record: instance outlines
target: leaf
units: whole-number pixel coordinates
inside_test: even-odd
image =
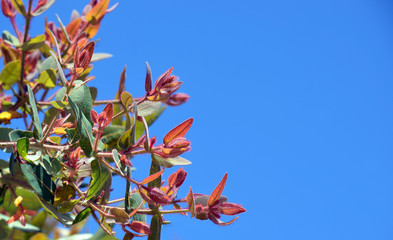
[[[66,213],[72,211],[77,203],[81,200],[79,199],[69,200],[69,199],[67,200],[61,204],[61,205],[58,210],[61,213]]]
[[[31,89],[29,85],[27,85],[29,101],[31,107],[32,113],[32,121],[33,119],[34,126],[38,134],[38,138],[41,139],[42,139],[43,135],[42,129],[38,115],[38,113],[35,98],[34,94]]]
[[[119,157],[118,151],[115,149],[112,150],[113,159],[115,163],[115,164],[122,174],[124,174],[123,170],[124,171],[125,170],[122,166],[122,164]]]
[[[62,109],[70,104],[68,103],[70,102],[62,101],[51,101],[51,103],[50,101],[51,105],[57,109]]]
[[[95,159],[91,163],[91,169],[92,173],[91,180],[89,184],[89,188],[88,193],[86,199],[86,201],[94,197],[101,189],[105,183],[108,178],[110,173],[106,166],[102,165],[101,162]]]
[[[28,51],[36,49],[38,49],[44,44],[45,40],[45,35],[43,34],[44,35],[39,35],[31,39],[22,45],[22,50],[24,51]]]
[[[135,142],[135,140],[133,136],[132,137],[133,129],[134,128],[131,128],[122,135],[121,136],[118,140],[118,146],[124,150],[125,150],[132,146]]]
[[[15,192],[17,196],[22,196],[23,200],[22,204],[24,208],[31,210],[36,211],[42,208],[41,204],[39,204],[38,199],[38,198],[35,193],[34,193],[30,190],[25,189],[20,187],[18,187]],[[7,191],[4,197],[4,200],[7,204],[2,205],[5,211],[6,211],[11,214],[14,214],[17,210],[17,206],[16,208],[14,204],[8,204],[12,202],[10,191]]]
[[[150,229],[152,233],[148,236],[148,240],[160,240],[161,234],[161,228],[162,222],[160,216],[156,215],[154,215],[151,220]]]
[[[136,209],[142,204],[141,210],[142,209],[146,208],[145,207],[143,203],[144,201],[141,196],[138,192],[134,192],[136,193],[132,193],[130,199],[130,206],[132,210]],[[133,215],[133,221],[138,221],[145,222],[146,224],[147,219],[146,215],[142,214],[137,214]]]
[[[26,10],[24,5],[22,1],[23,0],[12,0],[12,3],[16,10],[25,17],[27,16]]]
[[[86,208],[80,212],[79,213],[75,218],[73,222],[73,224],[75,224],[80,222],[85,219],[91,214],[92,210],[90,208]]]
[[[87,21],[94,25],[98,23],[99,23],[100,18],[102,18],[105,14],[109,4],[109,0],[103,0],[99,2],[86,14],[86,16],[85,17]]]
[[[190,190],[186,197],[186,200],[190,211],[191,217],[192,219],[195,215],[195,202],[194,197],[191,186],[190,189]]]
[[[61,83],[62,81],[63,86],[66,86],[67,80],[64,74],[64,72],[60,64],[57,59],[57,58],[54,52],[52,51],[50,51],[50,53],[53,59],[56,63],[58,72],[59,72]]]
[[[75,195],[76,190],[70,185],[66,184],[67,185],[63,185],[63,187],[60,187],[56,189],[55,194],[54,201],[53,205],[56,207],[60,205],[67,200],[71,198]]]
[[[157,111],[150,115],[145,117],[146,123],[147,121],[148,126],[151,126],[158,118],[163,112],[167,106],[163,105]],[[141,121],[137,121],[136,124],[136,131],[135,135],[136,139],[139,139],[143,134],[145,130],[143,123]]]
[[[0,74],[0,83],[2,83],[5,90],[7,90],[11,89],[12,85],[17,82],[20,78],[21,66],[21,64],[19,60],[15,60],[17,61],[12,61],[7,63],[2,70]]]
[[[163,167],[168,168],[179,165],[182,166],[186,165],[190,165],[191,163],[190,161],[186,159],[179,156],[172,158],[163,158],[155,154],[152,154],[152,159],[159,165]]]
[[[99,61],[104,59],[111,58],[113,55],[106,53],[94,53],[92,56],[90,63],[91,61],[91,63]]]
[[[20,231],[27,232],[39,232],[40,230],[41,229],[37,227],[28,223],[26,223],[24,227],[19,221],[15,221],[15,222],[8,224],[8,227],[15,229],[22,230]],[[0,215],[0,220],[3,220],[8,221],[9,217],[5,215],[1,214]]]
[[[91,156],[93,150],[94,138],[92,134],[92,127],[89,121],[88,120],[79,108],[72,100],[71,98],[67,96],[69,102],[74,114],[77,121],[77,128],[80,138],[79,142],[80,146],[87,156]]]
[[[70,37],[69,36],[64,25],[63,24],[59,16],[56,14],[56,16],[62,31],[65,36],[68,43],[71,43]]]
[[[37,16],[41,14],[51,7],[55,1],[56,0],[47,0],[47,2],[43,5],[33,11],[32,14],[33,16]]]
[[[108,224],[111,223],[126,224],[130,222],[130,218],[129,216],[123,209],[115,207],[111,207],[110,209],[109,207],[108,213],[114,216],[115,217],[106,217],[106,221]]]
[[[125,88],[126,72],[126,66],[124,66],[124,68],[121,74],[119,84],[118,90],[116,94],[115,99],[119,99],[123,91],[124,93]],[[115,115],[121,112],[122,108],[122,105],[118,104],[117,103],[114,107],[114,115]],[[112,125],[122,125],[122,117],[119,117],[114,119],[113,118]]]
[[[193,122],[193,118],[190,118],[177,126],[170,131],[166,134],[163,141],[165,145],[166,144],[168,143],[172,140],[179,137],[184,137],[187,132],[190,128]]]
[[[122,134],[124,134],[125,130],[124,126],[115,125],[111,125],[104,128],[104,132],[102,138],[101,137],[102,142],[108,146],[109,147],[115,146],[117,143],[117,141]]]
[[[4,41],[5,42],[9,44],[17,47],[20,46],[20,42],[18,38],[17,37],[13,35],[9,32],[5,30],[4,32],[3,30],[2,37]]]
[[[54,88],[56,85],[57,76],[56,75],[56,71],[53,69],[48,69],[40,73],[39,78],[38,76],[37,82],[43,85],[47,88]]]
[[[44,61],[37,65],[37,68],[40,73],[44,71],[49,69],[53,69],[57,70],[58,66],[57,64],[57,60],[52,57],[49,57],[44,60]]]
[[[74,218],[73,216],[67,213],[60,213],[57,208],[52,205],[49,203],[43,200],[39,199],[39,201],[47,212],[52,215],[55,219],[62,223],[65,227],[69,227],[73,224]]]
[[[9,135],[9,140],[15,142],[24,137],[29,138],[33,137],[33,132],[29,131],[24,131],[17,129],[18,130],[14,130],[10,132],[9,131],[8,137]],[[0,132],[0,137],[2,134],[0,130]]]
[[[163,168],[162,170],[151,175],[147,177],[143,180],[141,184],[143,185],[147,183],[151,182],[156,179],[162,175],[165,169]]]
[[[151,91],[152,87],[152,75],[150,67],[147,61],[146,63],[146,67],[147,69],[145,81],[145,90],[147,93]]]
[[[88,233],[80,233],[78,234],[74,234],[70,236],[57,239],[58,240],[90,240],[94,239],[92,234]]]
[[[41,165],[37,165],[37,166],[28,162],[24,163],[26,164],[20,164],[21,169],[27,180],[36,193],[46,201],[53,203],[54,197],[54,193],[56,189],[56,184],[52,181],[51,177],[45,170]]]
[[[89,122],[92,123],[91,119],[90,118],[90,111],[91,111],[93,107],[92,100],[89,87],[86,86],[82,81],[78,80],[74,82],[75,86],[72,90],[69,96],[82,112]],[[56,95],[56,101],[62,101],[65,99],[66,93],[66,87],[64,87],[60,89]]]
[[[226,172],[224,176],[218,185],[216,187],[210,196],[208,201],[208,205],[211,206],[213,205],[216,200],[220,197],[224,188],[227,178],[227,174]]]
[[[142,102],[137,105],[138,109],[138,116],[145,117],[152,114],[160,109],[161,105],[161,103],[159,102],[155,102],[146,100]]]
[[[27,153],[29,149],[29,139],[27,138],[20,138],[17,142],[17,150],[19,154],[22,158],[26,159]]]
[[[121,97],[122,98],[120,98],[123,105],[126,109],[128,111],[130,106],[132,105],[133,99],[132,95],[128,92],[124,91],[126,92],[122,92]]]
[[[152,161],[151,163],[149,175],[152,175],[161,171],[161,169],[159,165],[156,162]],[[159,177],[152,181],[148,183],[148,187],[151,188],[155,187],[160,188],[161,186],[161,178],[159,175]]]

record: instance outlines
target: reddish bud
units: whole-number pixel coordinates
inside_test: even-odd
[[[152,85],[152,75],[150,67],[147,61],[146,63],[147,70],[146,74],[145,85],[145,89],[147,93],[151,91]]]
[[[182,83],[181,81],[178,81],[178,77],[174,76],[170,76],[171,72],[172,72],[173,68],[170,68],[157,79],[153,90],[149,91],[147,94],[147,98],[152,101],[158,101],[167,102],[172,94],[179,89]]]
[[[166,205],[172,202],[172,200],[160,189],[156,187],[152,187],[154,188],[146,188],[147,191],[150,198],[155,202],[161,205]]]
[[[187,176],[187,172],[182,169],[184,168],[181,168],[174,173],[169,176],[168,181],[169,186],[173,188],[173,187],[178,188],[182,185],[185,180],[186,176]]]
[[[240,204],[230,203],[225,202],[220,205],[219,210],[220,213],[226,215],[234,215],[242,213],[246,211]]]
[[[47,0],[39,0],[36,6],[33,11],[33,13],[36,12],[36,11],[47,3]]]
[[[1,0],[1,6],[2,12],[5,17],[12,17],[16,15],[16,11],[13,6],[11,0]]]
[[[168,105],[173,106],[177,106],[182,104],[186,102],[187,102],[190,97],[186,94],[182,93],[177,93],[173,95],[169,98],[169,99],[167,103]]]

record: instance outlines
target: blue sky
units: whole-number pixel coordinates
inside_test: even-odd
[[[299,1],[279,0],[275,1],[255,0],[234,1],[228,0],[204,1],[157,0],[145,1],[119,0],[119,8],[106,16],[96,38],[103,39],[96,45],[96,51],[112,53],[113,58],[97,63],[92,73],[97,78],[90,84],[99,88],[98,99],[114,98],[121,69],[127,64],[127,90],[135,96],[142,95],[144,90],[145,61],[149,62],[155,78],[171,66],[184,83],[181,90],[192,96],[188,103],[176,108],[169,108],[150,131],[160,139],[174,126],[192,116],[195,122],[187,136],[192,142],[193,150],[184,156],[194,164],[185,168],[189,174],[180,194],[186,195],[189,185],[196,192],[209,194],[227,171],[229,175],[224,194],[231,202],[242,203],[247,210],[232,226],[220,227],[206,221],[201,221],[181,216],[168,216],[173,224],[163,227],[163,239],[267,239],[272,240],[393,239],[393,150],[393,80],[393,5],[391,1],[359,0]],[[56,12],[67,24],[73,8],[80,10],[88,1],[59,1],[45,14],[54,21]],[[141,179],[147,174],[148,157],[134,159],[134,164],[138,169],[134,177]],[[43,33],[43,17],[33,22],[33,33]],[[116,183],[114,195],[123,196],[123,185]],[[0,28],[11,28],[0,18]],[[165,176],[176,170],[171,168]]]

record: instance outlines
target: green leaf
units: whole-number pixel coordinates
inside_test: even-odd
[[[38,198],[35,193],[34,193],[30,190],[25,189],[20,187],[18,187],[15,192],[17,196],[22,196],[23,200],[22,205],[27,209],[35,211],[41,209],[41,204],[39,204],[38,199]],[[2,206],[5,210],[11,214],[13,214],[16,212],[17,208],[12,202],[12,200],[10,192],[8,190],[4,197],[4,201],[7,203]]]
[[[121,94],[121,98],[120,98],[123,105],[127,110],[128,112],[128,110],[131,105],[133,101],[133,99],[132,95],[128,92],[127,93],[126,91]]]
[[[112,56],[111,54],[105,53],[93,53],[91,60],[91,64],[92,62],[96,62],[104,59],[111,58]]]
[[[31,39],[22,45],[22,49],[23,51],[27,51],[31,50],[38,49],[44,44],[45,40],[45,35],[43,34],[44,35],[39,35]]]
[[[158,164],[154,161],[151,162],[149,177],[150,176],[156,173],[161,171],[160,165]],[[161,176],[148,183],[148,187],[158,187],[158,189],[161,185]],[[153,157],[153,154],[152,155]]]
[[[121,136],[118,140],[118,146],[124,150],[127,149],[132,146],[135,142],[135,140],[132,133],[133,133],[133,128],[131,128],[122,135]]]
[[[47,88],[54,88],[56,85],[57,76],[56,75],[56,70],[54,69],[48,69],[40,73],[39,78],[38,76],[37,82],[43,85]]]
[[[176,165],[184,166],[185,165],[190,165],[191,163],[190,161],[186,159],[179,156],[172,158],[168,158],[166,159],[159,156],[155,154],[152,154],[152,159],[159,165],[163,167],[168,168],[172,167]]]
[[[85,219],[91,214],[92,210],[90,208],[86,208],[80,212],[79,213],[75,218],[73,222],[73,224],[75,224],[80,222]]]
[[[62,31],[66,38],[68,43],[71,43],[70,37],[69,36],[64,25],[63,24],[59,16],[56,14],[56,16],[57,18]]]
[[[56,184],[52,181],[51,177],[45,170],[41,165],[37,165],[37,166],[28,162],[24,163],[26,164],[20,164],[21,169],[27,180],[37,194],[41,197],[46,201],[53,203],[54,197],[54,193],[56,189]]]
[[[9,131],[8,137],[9,135],[9,140],[15,142],[22,138],[29,138],[33,137],[33,132],[29,131],[24,131],[17,129],[18,130],[14,130],[10,132]],[[2,134],[0,130],[0,132],[0,137]]]
[[[112,147],[116,145],[119,138],[123,133],[124,135],[125,130],[124,126],[115,125],[111,125],[104,128],[104,132],[102,138],[101,137],[102,142],[108,146],[108,147]]]
[[[150,115],[145,117],[146,123],[147,121],[148,126],[151,126],[158,118],[163,112],[167,106],[163,105],[157,111]],[[143,123],[141,121],[137,121],[136,124],[136,131],[135,135],[136,139],[139,139],[143,134],[145,130]]]
[[[9,137],[9,133],[15,129],[9,128],[1,128],[0,126],[0,141],[10,141]],[[0,148],[1,149],[6,152],[9,153],[13,152],[13,151],[12,147],[8,148]]]
[[[22,158],[26,159],[27,153],[29,149],[29,139],[27,138],[22,138],[17,141],[17,150],[19,154]]]
[[[142,102],[137,105],[138,107],[138,116],[145,117],[150,115],[159,110],[161,106],[161,103],[159,102],[153,101],[149,101],[147,100]]]
[[[137,192],[133,193],[132,192],[130,199],[130,205],[131,209],[135,209],[144,201],[140,194]],[[136,221],[147,222],[147,218],[146,215],[142,214],[137,214],[133,215],[133,220]],[[142,205],[141,209],[145,209],[145,205]]]
[[[69,105],[69,103],[65,101],[51,101],[51,103],[50,101],[51,105],[57,109],[62,109],[67,106]]]
[[[72,200],[68,200],[62,203],[60,207],[59,208],[59,212],[62,213],[66,213],[72,211],[77,203],[80,202],[80,199],[76,199]]]
[[[74,219],[75,218],[71,215],[67,213],[60,213],[56,207],[55,207],[51,204],[43,200],[39,199],[39,201],[47,212],[52,215],[55,219],[62,223],[65,227],[69,227],[72,226]]]
[[[77,121],[77,128],[80,138],[79,142],[82,149],[87,156],[91,156],[93,150],[94,138],[92,134],[92,127],[90,123],[81,110],[73,101],[70,97],[67,96],[69,102],[73,112]]]
[[[22,1],[23,0],[12,0],[12,3],[16,10],[25,17],[27,16],[25,7]]]
[[[21,64],[19,60],[15,60],[17,61],[12,61],[7,63],[4,67],[0,74],[0,83],[2,83],[5,90],[7,90],[11,89],[12,85],[17,82],[20,78],[21,66]]]
[[[58,61],[56,56],[54,52],[52,51],[50,51],[50,53],[52,57],[56,63],[58,72],[59,72],[61,83],[62,81],[63,86],[66,86],[67,80],[64,74],[64,72],[59,62]]]
[[[59,160],[60,159],[49,157],[49,155],[44,155],[42,159],[44,165],[47,171],[53,175],[56,176],[57,173],[61,170],[62,166]]]
[[[78,80],[74,82],[75,86],[72,90],[69,96],[82,112],[89,122],[92,123],[91,119],[90,118],[90,111],[91,111],[93,107],[92,100],[89,87],[86,86],[82,81]],[[64,87],[60,89],[56,95],[56,101],[63,101],[63,100],[66,94],[66,88]]]
[[[17,47],[20,46],[20,42],[18,38],[7,31],[3,31],[2,36],[3,40],[9,44]]]
[[[0,219],[0,239],[9,239],[11,233],[11,229],[8,225],[6,220],[2,219]]]
[[[94,197],[102,188],[108,178],[110,173],[106,166],[105,166],[99,161],[95,159],[91,163],[91,169],[92,173],[91,180],[89,184],[89,188],[86,200],[88,200]]]
[[[56,61],[53,57],[49,57],[44,60],[44,61],[37,65],[38,72],[40,73],[44,71],[49,69],[53,69],[57,70],[58,66],[57,63],[57,59]]]
[[[28,223],[24,224],[26,225],[24,226],[18,221],[8,224],[8,227],[15,229],[22,230],[20,231],[27,232],[39,232],[40,230],[41,229],[37,227]],[[7,215],[0,214],[0,220],[9,221],[7,220],[11,217],[5,216]]]
[[[154,215],[151,220],[150,229],[152,233],[148,236],[148,240],[160,240],[161,234],[161,230],[162,222],[160,216],[156,215]]]
[[[41,6],[32,13],[33,16],[37,16],[41,14],[51,7],[55,1],[56,0],[47,0],[46,4],[45,4]]]
[[[34,94],[31,89],[29,85],[27,85],[29,101],[31,107],[32,113],[32,121],[33,119],[34,126],[38,134],[39,139],[42,139],[43,135],[41,124],[39,119],[38,114],[35,98]]]

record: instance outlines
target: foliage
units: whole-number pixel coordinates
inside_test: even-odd
[[[9,225],[1,224],[1,237],[15,239],[45,239],[53,232],[56,239],[106,239],[105,234],[114,235],[112,228],[117,223],[124,231],[124,239],[149,235],[148,239],[160,239],[161,225],[168,223],[163,216],[172,213],[187,215],[202,220],[210,219],[214,224],[225,225],[232,223],[236,218],[228,222],[220,221],[221,215],[236,215],[245,211],[241,205],[227,202],[227,198],[221,195],[227,179],[226,173],[211,195],[195,194],[191,189],[186,197],[180,198],[176,196],[188,173],[181,167],[164,182],[161,176],[166,168],[192,164],[180,156],[191,149],[191,143],[185,136],[193,122],[192,117],[176,126],[166,134],[161,144],[157,144],[157,138],[149,134],[149,126],[160,116],[167,106],[177,106],[186,102],[189,97],[183,93],[175,93],[183,84],[172,74],[173,68],[165,72],[153,83],[151,70],[148,63],[145,82],[145,96],[135,97],[125,90],[126,68],[121,74],[118,90],[114,100],[95,100],[96,89],[88,86],[94,77],[90,75],[94,62],[110,57],[110,54],[95,53],[95,36],[105,15],[115,9],[116,5],[109,7],[109,0],[91,1],[80,14],[74,10],[70,24],[64,26],[59,17],[57,23],[45,21],[45,32],[37,36],[29,36],[31,19],[43,13],[53,4],[55,0],[39,0],[35,6],[32,0],[25,3],[20,0],[1,0],[1,12],[11,21],[15,35],[4,30],[0,39],[0,56],[5,64],[0,73],[0,123],[7,125],[20,117],[25,125],[25,130],[0,127],[0,147],[11,155],[8,161],[0,160],[0,221]],[[140,182],[130,176],[133,169],[132,157],[141,154],[151,156],[150,175]],[[119,176],[125,181],[124,198],[111,200],[110,194],[113,175]],[[105,233],[96,235],[79,233],[89,216],[93,217]],[[61,235],[54,222],[60,222],[63,226],[71,228],[66,237]],[[23,33],[17,28],[16,14],[22,15],[25,22]],[[99,105],[106,105],[101,113],[97,113],[93,108]],[[147,223],[147,215],[151,215],[151,224]]]

